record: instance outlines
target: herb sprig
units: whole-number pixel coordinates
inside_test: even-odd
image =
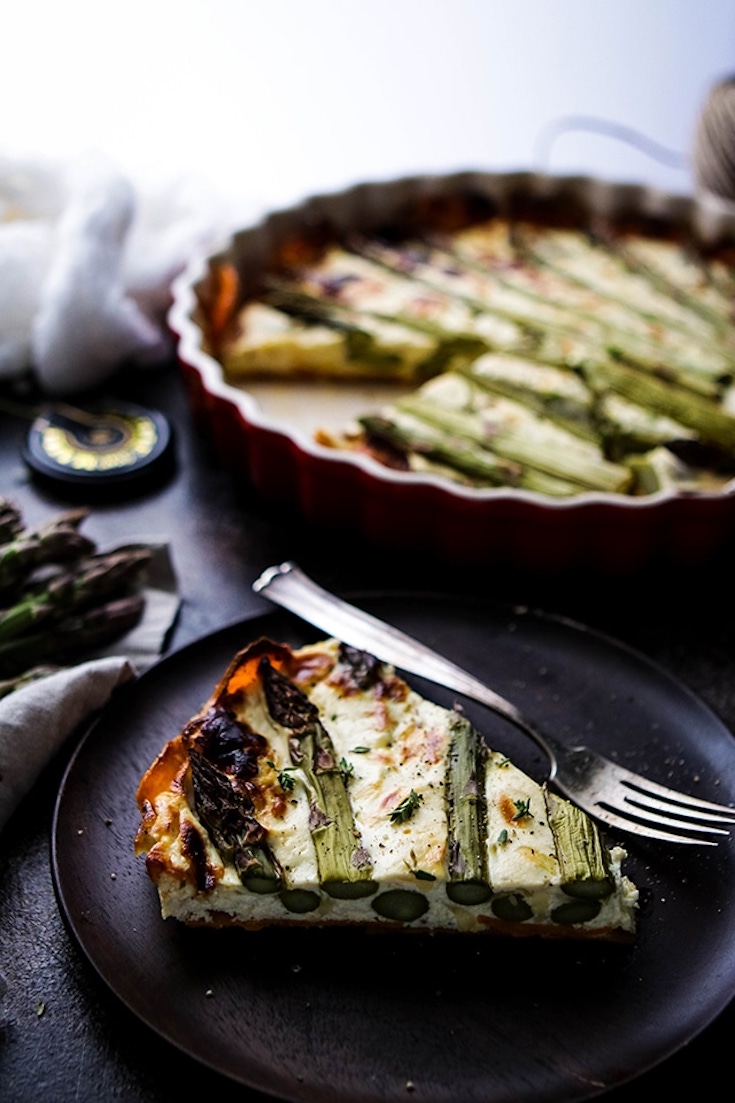
[[[392,823],[402,823],[408,821],[413,815],[423,800],[423,796],[412,789],[408,796],[403,800],[390,812],[389,817]]]

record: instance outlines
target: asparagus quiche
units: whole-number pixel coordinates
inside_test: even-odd
[[[594,823],[580,810],[537,783],[488,746],[464,716],[421,697],[388,665],[331,639],[297,649],[262,638],[237,654],[205,705],[166,746],[141,779],[137,797],[142,819],[134,842],[158,891],[163,915],[190,924],[233,925],[253,929],[275,924],[358,926],[627,940],[634,936],[638,890],[621,871],[624,851],[606,848]]]
[[[221,266],[206,329],[227,381],[239,384],[255,377],[392,381],[410,390],[357,418],[354,424],[320,428],[316,439],[330,447],[363,451],[396,468],[435,473],[471,487],[516,487],[564,498],[589,490],[643,496],[664,489],[719,492],[735,475],[735,335],[732,328],[733,276],[728,261],[695,251],[689,242],[598,221],[594,227],[498,213],[476,199],[455,199],[378,234],[307,235],[287,241],[270,260],[257,287],[240,291],[234,267]]]

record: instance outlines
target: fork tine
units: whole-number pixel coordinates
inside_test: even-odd
[[[698,807],[668,799],[660,799],[651,795],[641,787],[631,786],[625,797],[625,801],[648,810],[698,821],[704,824],[735,824],[735,815],[726,816],[721,813],[714,813],[706,811],[700,811]]]
[[[648,822],[663,826],[685,829],[701,834],[717,835],[724,836],[730,833],[722,828],[698,823],[686,818],[675,818],[650,809],[647,805],[631,799],[627,795],[624,799],[626,804],[631,808],[630,815]]]
[[[691,837],[684,834],[667,832],[650,826],[645,826],[602,806],[596,804],[587,809],[590,813],[611,826],[644,837],[658,839],[663,841],[689,845],[710,846],[716,846],[718,842],[702,837]]]
[[[717,813],[721,821],[735,823],[735,808],[711,802],[674,790],[641,776],[620,768],[621,773],[625,781],[643,794],[656,794],[672,804],[678,804],[693,814],[698,814],[698,811]]]
[[[697,798],[693,798],[639,775],[583,746],[565,748],[557,743],[553,743],[558,767],[549,780],[589,814],[613,826],[635,834],[672,842],[706,845],[716,845],[716,840],[703,840],[703,835],[729,837],[729,827],[735,823],[735,809]]]

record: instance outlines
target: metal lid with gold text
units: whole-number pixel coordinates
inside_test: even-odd
[[[26,440],[25,458],[29,465],[42,476],[66,483],[79,485],[120,484],[138,480],[156,473],[171,449],[171,430],[167,419],[159,412],[115,399],[83,407],[61,402],[47,406],[33,421]]]

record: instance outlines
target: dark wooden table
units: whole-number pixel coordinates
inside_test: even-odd
[[[321,583],[339,592],[380,588],[458,592],[527,605],[571,617],[626,642],[653,659],[699,694],[730,727],[735,730],[735,590],[730,551],[704,569],[681,571],[659,563],[635,577],[598,575],[594,571],[547,577],[529,576],[505,568],[455,572],[441,563],[371,547],[354,533],[313,531],[301,518],[264,504],[217,465],[207,443],[195,434],[177,368],[127,374],[107,390],[161,409],[175,427],[176,469],[163,485],[123,501],[96,503],[84,530],[103,544],[134,534],[169,541],[184,603],[170,645],[177,648],[265,605],[251,594],[251,582],[269,565],[293,557]],[[161,1103],[176,1098],[264,1101],[265,1097],[235,1084],[186,1058],[136,1019],[93,972],[66,929],[55,898],[50,860],[52,814],[62,772],[76,742],[72,738],[39,779],[0,837],[0,1098],[6,1103],[91,1103],[115,1099],[127,1103]],[[735,1004],[676,1056],[604,1097],[617,1102],[671,1098],[686,1079],[713,1086],[729,1068],[735,1011]],[[18,449],[28,421],[3,413],[0,417],[0,492],[15,499],[29,522],[43,519],[69,504],[63,494],[33,482]]]

